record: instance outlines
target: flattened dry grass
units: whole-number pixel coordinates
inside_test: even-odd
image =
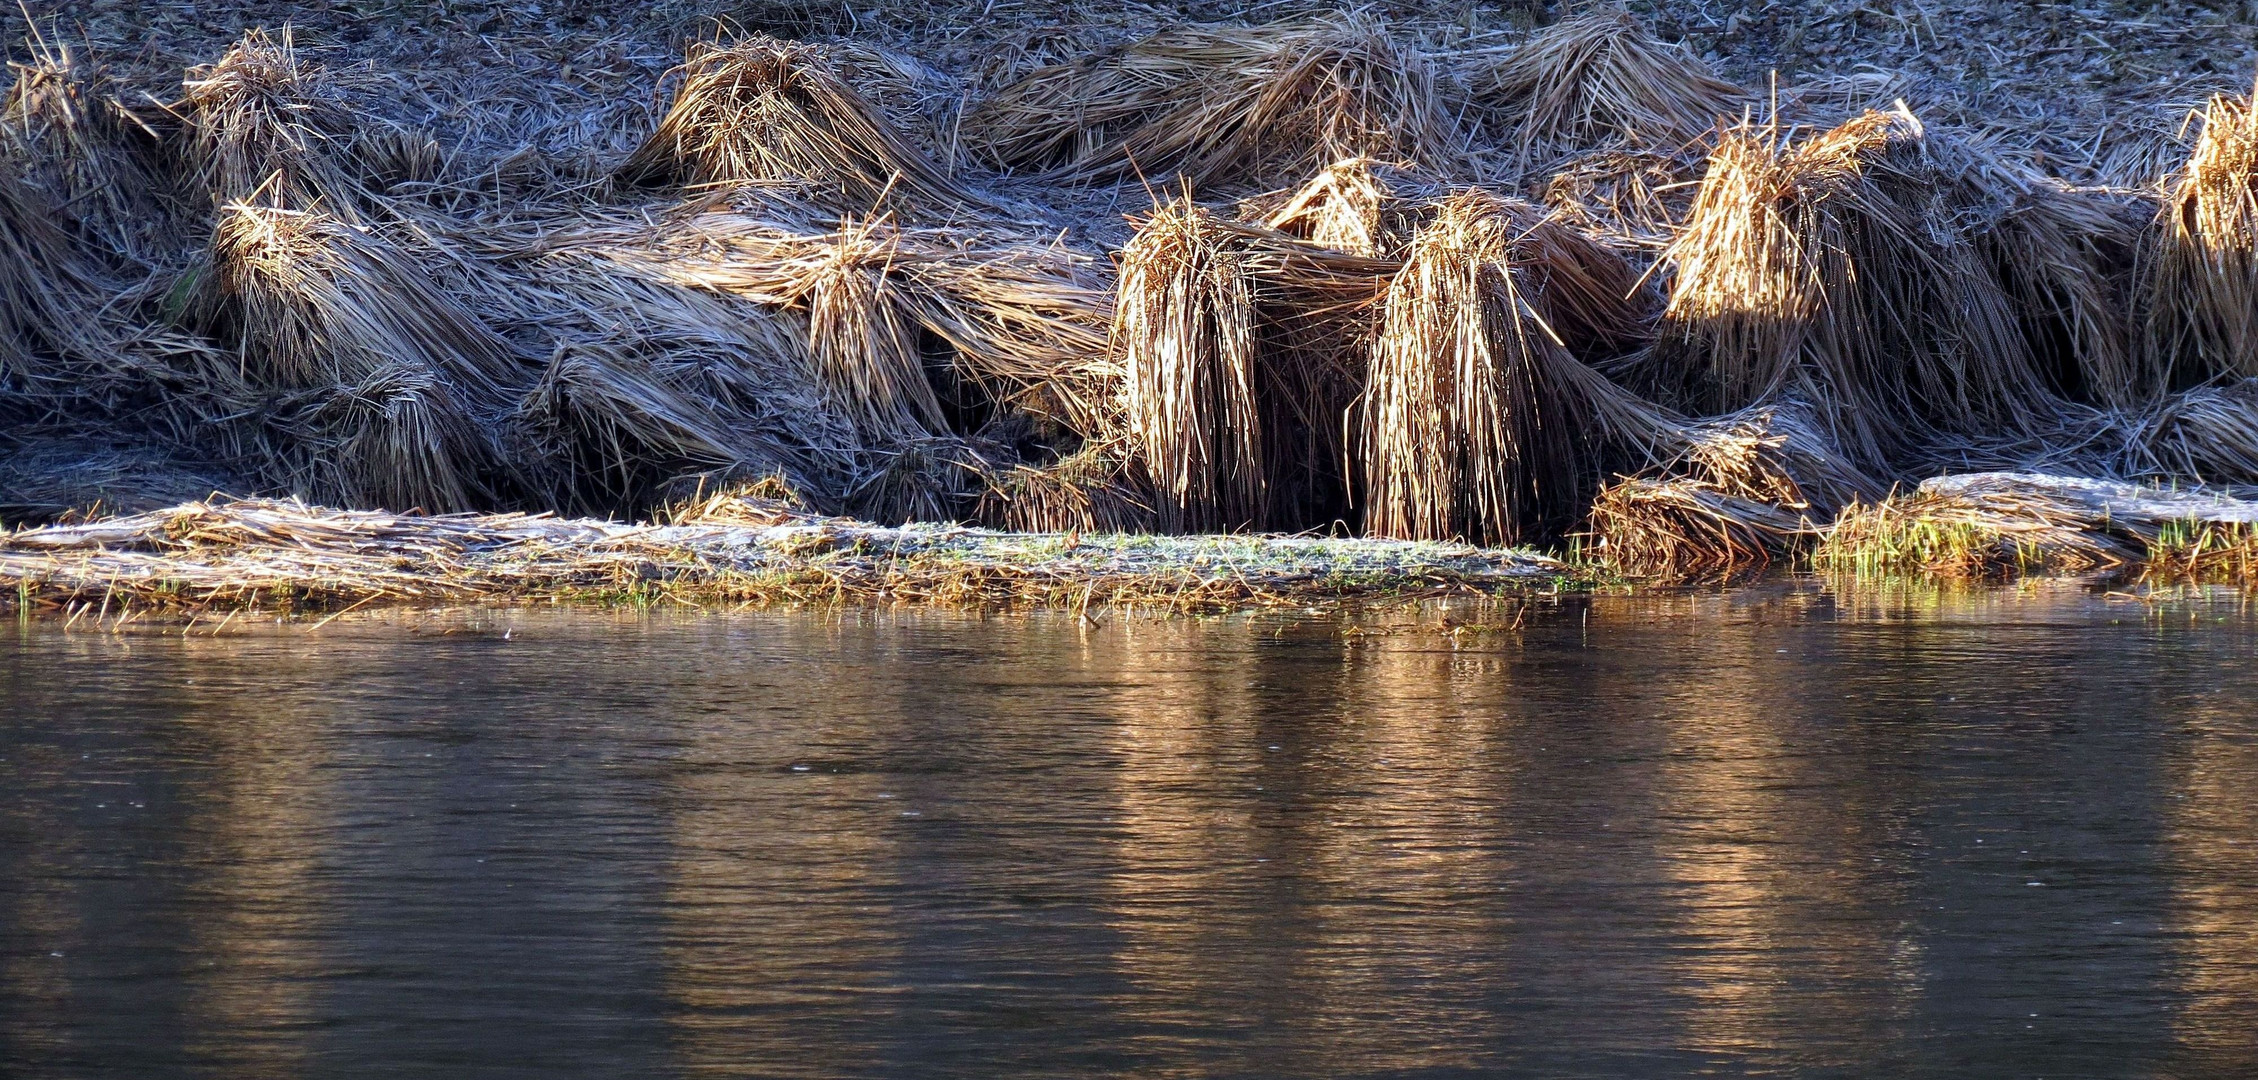
[[[1879,500],[1884,487],[1840,455],[1821,433],[1807,409],[1792,405],[1758,407],[1714,421],[1686,426],[1682,449],[1638,476],[1624,478],[1602,490],[1593,502],[1588,529],[1595,543],[1589,554],[1614,570],[1639,577],[1678,580],[1731,575],[1808,553],[1837,512],[1862,500]]]
[[[1477,106],[1526,162],[1602,145],[1681,152],[1741,113],[1752,102],[1747,92],[1717,76],[1700,58],[1682,48],[1660,42],[1633,16],[1620,8],[1600,7],[1567,17],[1537,32],[1527,42],[1491,50],[1463,67]]]
[[[1200,189],[1235,181],[1275,181],[1302,176],[1343,157],[1368,156],[1383,160],[1441,164],[1464,155],[1464,136],[1439,98],[1431,61],[1364,15],[1351,14],[1251,27],[1194,26],[1167,31],[1117,50],[1036,71],[975,106],[964,118],[964,143],[975,159],[1052,183],[1110,183],[1139,177],[1153,185],[1180,180]]]
[[[1979,474],[1927,481],[1917,490],[1844,510],[1813,557],[1819,567],[1867,575],[1909,574],[1980,578],[2036,573],[2138,575],[2155,580],[2251,582],[2254,559],[2253,525],[2258,523],[2258,505],[2217,493],[2178,491],[2117,483],[2012,474]]]
[[[1095,444],[1046,467],[1018,466],[995,477],[981,498],[974,518],[989,527],[1018,532],[1092,533],[1142,533],[1154,530],[1158,499],[1142,476],[1118,446]]]
[[[1301,604],[1323,599],[1499,592],[1555,582],[1565,569],[1545,557],[1440,544],[1282,537],[1150,537],[1118,535],[998,533],[943,524],[890,528],[799,514],[774,501],[731,495],[697,500],[666,525],[634,525],[522,515],[416,515],[334,510],[263,500],[197,503],[133,517],[23,531],[0,538],[0,602],[82,611],[296,608],[335,609],[368,603],[555,600],[786,604],[898,601],[980,605],[1192,609]]]
[[[2137,558],[2138,551],[2097,536],[2079,525],[2069,508],[2035,501],[2005,512],[1947,497],[1914,495],[1884,502],[1853,505],[1836,520],[1813,555],[1815,566],[1867,576],[1916,575],[1956,578],[1995,578],[2028,573],[2080,573],[2118,568]]]

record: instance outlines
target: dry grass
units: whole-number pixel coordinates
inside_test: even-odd
[[[2244,522],[2173,522],[2160,527],[2156,536],[2148,540],[2141,575],[2145,580],[2160,583],[2219,582],[2246,585],[2258,583],[2258,523]]]
[[[586,251],[647,276],[706,292],[811,314],[821,288],[847,286],[865,297],[860,324],[833,319],[831,325],[846,331],[873,329],[880,343],[901,344],[911,332],[946,343],[950,364],[963,377],[992,389],[1003,399],[1075,432],[1095,432],[1109,418],[1120,375],[1104,354],[1114,308],[1112,284],[1099,259],[1054,241],[933,227],[904,229],[876,220],[827,232],[737,212],[713,211],[661,224],[612,225],[543,240],[548,245]],[[898,350],[884,368],[894,393],[888,401],[855,402],[852,408],[896,412],[894,402],[921,397]],[[838,280],[848,266],[864,276],[859,284]],[[852,368],[841,368],[841,388],[857,385]],[[849,298],[833,292],[832,307],[841,315],[838,302]]]
[[[1808,515],[1797,508],[1732,495],[1715,486],[1690,479],[1625,478],[1599,491],[1590,508],[1590,528],[1598,544],[1589,554],[1613,571],[1643,580],[1676,581],[1727,576],[1765,566],[1818,532]]]
[[[298,420],[310,443],[302,464],[308,489],[351,503],[457,511],[491,503],[510,481],[490,420],[508,408],[530,372],[510,346],[459,305],[430,285],[407,259],[366,234],[323,214],[236,204],[227,209],[214,235],[211,260],[214,319],[238,342],[245,375],[258,385],[303,397]]]
[[[1865,574],[1922,574],[1951,577],[1985,577],[2019,573],[2139,573],[2157,578],[2250,581],[2258,505],[2218,493],[2023,474],[1975,474],[1925,481],[1919,489],[1882,502],[1852,506],[1832,525],[1814,557],[1819,566]]]
[[[1566,373],[1580,364],[1571,347],[1591,349],[1626,340],[1636,325],[1629,267],[1578,235],[1548,221],[1533,207],[1472,191],[1444,201],[1419,233],[1390,287],[1361,410],[1359,446],[1366,500],[1365,527],[1371,535],[1425,538],[1461,537],[1485,543],[1515,543],[1555,533],[1578,514],[1580,500],[1597,472],[1594,443],[1600,422]]]
[[[1258,342],[1253,280],[1239,239],[1209,212],[1185,202],[1159,208],[1124,249],[1114,339],[1125,370],[1124,401],[1131,444],[1152,475],[1160,498],[1160,526],[1173,532],[1254,528],[1267,516],[1269,490],[1262,457],[1263,435],[1255,372]]]
[[[727,493],[685,506],[673,525],[638,525],[521,515],[428,516],[323,509],[298,503],[255,500],[190,504],[137,516],[0,536],[0,602],[127,619],[129,612],[347,608],[370,602],[561,601],[811,604],[899,601],[989,605],[1051,605],[1080,611],[1123,605],[1185,610],[1303,603],[1327,599],[1497,592],[1557,582],[1563,567],[1545,557],[1443,544],[1282,537],[1158,537],[1087,534],[998,533],[941,524],[886,528],[795,513],[773,501]]]
[[[1113,348],[1122,365],[1126,444],[1158,490],[1160,526],[1169,530],[1326,527],[1354,512],[1345,438],[1377,327],[1380,300],[1398,262],[1348,253],[1259,225],[1231,222],[1183,199],[1157,209],[1124,249]]]
[[[1134,466],[1119,447],[1095,444],[1046,467],[1018,466],[997,476],[982,496],[974,519],[990,527],[1019,532],[1088,533],[1137,533],[1153,531],[1157,524],[1156,499]]]
[[[684,184],[711,187],[746,185],[780,188],[811,201],[845,211],[871,211],[898,197],[910,205],[948,210],[974,201],[956,182],[892,127],[887,118],[842,78],[828,47],[759,36],[732,43],[695,45],[675,76],[680,80],[671,105],[658,127],[618,169],[617,179],[628,184]]]
[[[0,351],[0,377],[15,381],[35,395],[67,391],[83,361],[105,353],[104,326],[90,317],[104,291],[100,274],[58,223],[54,205],[38,190],[0,172]]]
[[[1388,168],[1363,157],[1351,157],[1327,166],[1263,219],[1267,227],[1332,250],[1363,257],[1399,257],[1407,238],[1402,228],[1401,200]]]
[[[1869,576],[1918,575],[1954,578],[1984,578],[2036,572],[2080,573],[2121,567],[2137,556],[2134,551],[2101,541],[2083,528],[2058,524],[2046,515],[2059,508],[2041,502],[2020,508],[2028,512],[2002,515],[1952,499],[1915,497],[1851,507],[1831,526],[1813,558],[1818,567]]]
[[[1978,242],[2016,309],[2035,362],[2062,396],[2110,409],[2137,409],[2151,404],[2168,389],[2169,373],[2151,352],[2143,350],[2135,333],[2139,252],[2146,239],[2146,204],[2141,200],[2102,190],[2073,188],[2053,179],[1988,159],[1986,172],[1967,181],[1995,192],[2008,209],[1980,231]]]
[[[2175,383],[2188,384],[2221,375],[2258,376],[2258,111],[2249,98],[2218,95],[2201,112],[2201,133],[2185,165],[2172,175],[2158,221],[2156,265],[2147,334],[2147,346]]]
[[[2247,379],[2219,385],[2197,387],[2169,397],[2161,407],[2142,417],[2135,436],[2149,455],[2147,472],[2153,475],[2219,484],[2258,484],[2258,383]]]
[[[1667,249],[1691,211],[1698,184],[1688,181],[1687,171],[1679,156],[1658,152],[1607,149],[1580,154],[1556,165],[1543,190],[1543,201],[1561,220],[1610,239],[1627,248],[1656,252]]]
[[[297,211],[317,210],[352,223],[375,198],[367,171],[355,155],[367,145],[371,118],[351,96],[356,84],[368,82],[367,72],[333,70],[303,61],[291,34],[285,30],[279,39],[255,30],[215,63],[188,72],[179,113],[184,116],[186,154],[196,187],[207,193],[214,208],[246,203]]]
[[[163,245],[162,232],[173,223],[160,197],[170,192],[148,163],[155,135],[119,101],[120,89],[64,42],[34,36],[27,59],[10,63],[15,78],[0,103],[0,150],[23,181],[44,193],[57,223],[67,223],[93,246],[113,252],[126,262],[145,262]]]
[[[912,441],[948,430],[939,401],[925,369],[918,325],[888,274],[892,251],[882,240],[875,243],[863,229],[844,232],[814,268],[806,287],[811,342],[820,380],[834,394],[836,406],[855,418],[870,440],[882,443]]]
[[[1591,556],[1618,572],[1644,578],[1681,579],[1728,575],[1808,552],[1838,511],[1862,500],[1879,500],[1884,488],[1831,446],[1807,408],[1787,405],[1758,407],[1710,422],[1684,425],[1681,450],[1642,473],[1607,486],[1594,500],[1590,515]]]
[[[1165,32],[1111,52],[1039,70],[981,102],[964,117],[965,146],[978,160],[1054,183],[1110,183],[1139,177],[1155,185],[1180,179],[1199,189],[1232,181],[1274,181],[1303,176],[1345,156],[1439,164],[1463,155],[1464,138],[1439,96],[1428,58],[1361,14],[1250,27],[1194,26]]]
[[[1668,253],[1678,268],[1649,385],[1705,413],[1734,410],[1787,390],[1818,407],[1838,444],[1873,468],[1932,433],[2012,434],[2031,430],[2046,419],[2056,398],[2036,366],[2018,309],[1965,222],[1982,211],[1991,192],[1960,147],[1934,138],[1909,113],[1873,112],[1792,146],[1771,126],[1728,131],[1712,159],[1691,219]]]
[[[1744,90],[1718,77],[1703,61],[1683,48],[1658,41],[1641,22],[1624,10],[1603,7],[1564,19],[1536,33],[1528,41],[1477,56],[1460,64],[1478,107],[1524,165],[1551,160],[1569,152],[1605,145],[1680,153],[1741,113],[1752,103]]]

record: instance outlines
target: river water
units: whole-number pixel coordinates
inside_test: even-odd
[[[889,612],[723,614],[508,610],[351,615],[333,622],[94,630],[41,621],[0,626],[0,1074],[31,1076],[1646,1076],[2233,1076],[2258,1066],[2258,618],[2227,593],[2147,603],[2071,587],[1861,596],[1780,581],[1743,590],[1560,601],[1521,620],[1493,609],[1162,620]]]

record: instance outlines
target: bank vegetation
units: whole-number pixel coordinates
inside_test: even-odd
[[[0,541],[0,567],[26,596],[323,594],[338,598],[625,589],[678,580],[737,597],[882,589],[932,598],[1127,596],[1120,569],[1210,543],[1273,554],[1360,537],[1441,547],[1334,553],[1278,578],[1346,582],[1376,565],[1404,570],[1396,585],[1503,579],[1405,568],[1404,550],[1449,563],[1481,548],[1565,550],[1613,575],[1681,581],[1789,561],[1873,571],[2119,570],[2239,578],[2253,565],[2236,486],[2258,484],[2258,108],[2230,90],[2189,102],[2180,127],[2073,130],[2085,113],[1981,124],[1964,109],[1923,110],[1887,79],[1745,86],[1626,10],[1600,6],[1494,27],[1374,9],[1306,12],[1259,24],[1171,17],[1050,33],[873,29],[704,22],[635,94],[587,92],[587,77],[434,52],[432,72],[268,24],[174,74],[73,42],[63,21],[32,22],[0,114],[0,514],[40,528]],[[666,519],[716,492],[782,508],[862,554],[942,536],[1113,552],[942,577],[767,561],[793,545]],[[662,38],[622,31],[599,38],[624,74]],[[1186,590],[1277,591],[1186,570]],[[580,545],[578,569],[536,559]]]

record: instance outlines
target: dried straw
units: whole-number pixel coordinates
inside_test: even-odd
[[[2187,162],[2171,177],[2159,220],[2147,347],[2175,384],[2186,385],[2219,375],[2258,376],[2258,110],[2247,97],[2217,95],[2201,111],[2201,133]]]
[[[1587,348],[1627,336],[1629,267],[1528,207],[1476,191],[1446,200],[1414,240],[1402,269],[1391,284],[1362,409],[1359,446],[1366,497],[1365,528],[1372,535],[1424,538],[1461,537],[1484,543],[1513,543],[1547,536],[1580,513],[1579,498],[1597,473],[1596,446],[1600,420],[1568,371],[1582,366],[1569,348],[1572,341]]]
[[[627,184],[753,185],[781,187],[795,195],[843,211],[868,211],[890,201],[946,210],[973,201],[970,195],[891,126],[890,122],[842,78],[825,46],[755,36],[729,45],[698,43],[674,74],[681,82],[660,125],[617,170],[617,180]]]
[[[1797,402],[1755,407],[1717,420],[1687,425],[1675,436],[1682,448],[1641,475],[1622,479],[1599,492],[1590,511],[1590,531],[1597,543],[1593,555],[1616,571],[1642,577],[1676,579],[1724,575],[1768,564],[1774,559],[1808,550],[1838,510],[1857,501],[1880,499],[1884,489],[1832,446],[1811,410]]]
[[[432,287],[410,262],[368,233],[321,214],[237,204],[227,208],[214,234],[212,251],[214,319],[239,340],[245,374],[262,386],[317,394],[299,410],[313,440],[311,489],[369,505],[451,511],[486,504],[507,484],[490,420],[508,409],[528,371],[518,354],[461,306]]]
[[[1113,52],[1039,70],[984,101],[964,117],[965,146],[977,159],[1053,183],[1106,183],[1141,177],[1152,184],[1176,177],[1202,188],[1233,180],[1300,177],[1341,158],[1357,156],[1434,164],[1462,156],[1465,139],[1440,99],[1430,61],[1360,13],[1249,28],[1197,26],[1168,31]]]
[[[1457,65],[1479,108],[1500,133],[1499,144],[1514,149],[1524,166],[1597,145],[1679,152],[1742,111],[1749,101],[1746,92],[1717,76],[1704,62],[1683,48],[1658,41],[1641,21],[1622,9],[1602,8],[1564,19],[1536,33],[1524,43],[1474,54]]]
[[[1876,468],[1928,432],[2027,432],[2045,421],[2056,401],[2033,359],[2016,306],[1963,221],[1983,211],[1984,194],[1908,112],[1871,112],[1790,149],[1773,127],[1727,131],[1712,159],[1692,216],[1668,254],[1678,270],[1648,385],[1705,413],[1735,410],[1788,388],[1820,408],[1833,438],[1856,458]]]
[[[1095,443],[1044,468],[1020,465],[994,477],[979,501],[975,519],[991,527],[1023,532],[1136,533],[1157,528],[1156,499],[1121,447]]]
[[[1267,511],[1268,487],[1262,456],[1263,436],[1256,392],[1257,321],[1253,283],[1237,239],[1206,211],[1184,200],[1158,208],[1122,251],[1119,299],[1113,337],[1125,371],[1124,402],[1131,445],[1152,476],[1162,500],[1157,510],[1162,527],[1174,531],[1245,528],[1262,521]]]
[[[1364,157],[1352,157],[1328,165],[1265,218],[1267,227],[1333,250],[1364,257],[1397,257],[1407,237],[1400,228],[1399,196],[1389,170]]]

